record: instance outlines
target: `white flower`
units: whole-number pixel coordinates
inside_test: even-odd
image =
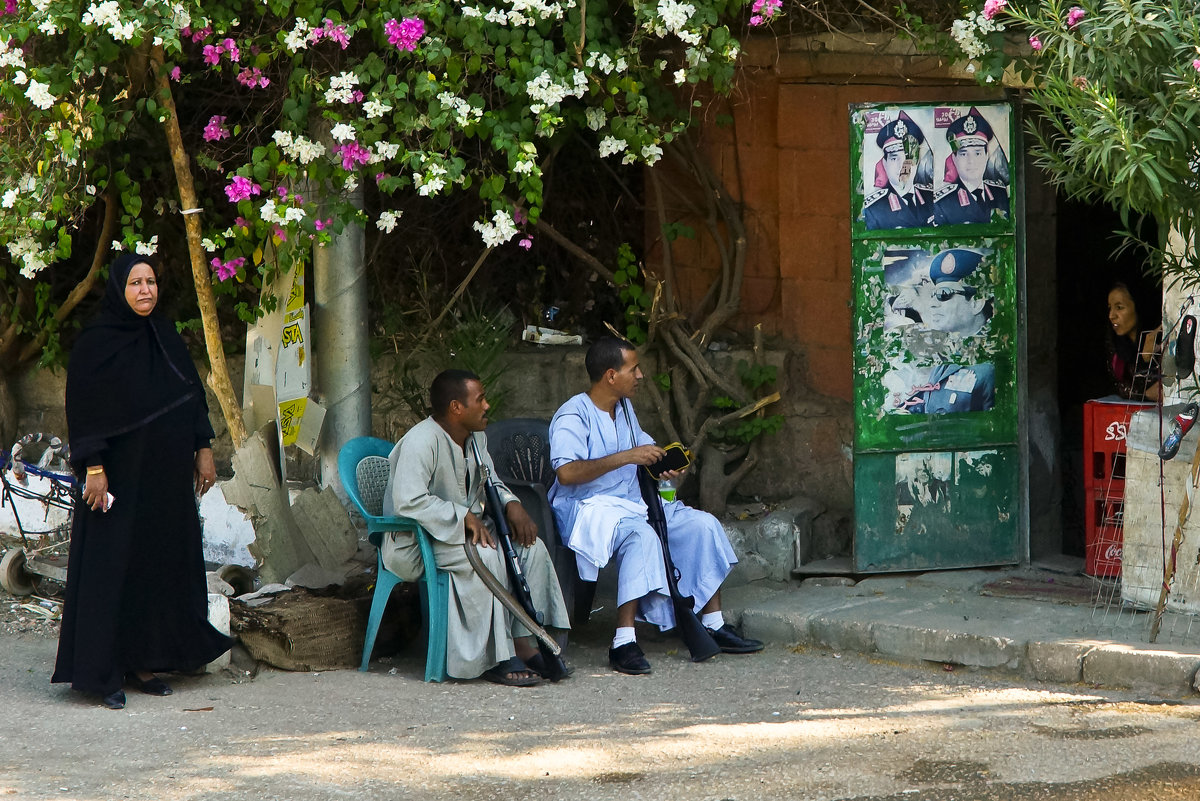
[[[290,52],[294,53],[299,50],[307,48],[308,44],[309,24],[304,18],[297,18],[296,23],[292,31],[286,37],[284,41],[284,45]]]
[[[522,158],[513,166],[512,171],[518,174],[531,174],[535,167],[534,161]]]
[[[472,227],[480,233],[486,247],[494,247],[506,242],[516,235],[517,231],[512,217],[507,211],[501,210],[495,213],[491,223],[476,221]]]
[[[15,74],[12,80],[12,83],[19,86],[24,85],[28,83],[28,77],[23,70],[18,70]]]
[[[14,205],[19,192],[15,189],[10,189],[5,192],[0,200],[0,208],[11,209]]]
[[[600,130],[606,122],[606,116],[602,108],[596,107],[589,107],[585,112],[586,121],[589,128],[594,131]]]
[[[674,80],[677,85],[681,85],[687,81],[687,74],[686,69],[681,68],[674,73]]]
[[[615,66],[615,71],[620,72],[625,72],[627,69],[627,64],[624,56],[617,59]]]
[[[147,243],[139,242],[135,244],[135,253],[142,255],[153,255],[157,252],[158,244],[158,236],[154,235]]]
[[[111,248],[116,252],[120,252],[124,251],[125,247],[123,242],[119,240],[112,240],[111,244]]]
[[[401,149],[401,145],[384,141],[380,141],[375,144],[376,153],[379,160],[388,160],[394,158]]]
[[[5,67],[14,67],[21,68],[25,66],[23,51],[20,47],[9,48],[11,40],[0,40],[0,68]]]
[[[650,144],[645,146],[641,150],[642,158],[646,161],[647,165],[653,166],[656,162],[660,160],[663,154],[662,148],[656,144]]]
[[[287,151],[291,149],[293,145],[293,135],[288,131],[277,130],[273,133],[272,137],[277,146],[282,150]]]
[[[345,123],[339,123],[331,129],[331,136],[336,140],[340,142],[344,142],[348,140],[353,140],[356,135],[354,128],[350,125]]]
[[[607,136],[600,142],[599,149],[599,153],[601,157],[606,157],[623,151],[627,148],[628,144],[625,140],[616,138],[611,136]]]
[[[39,24],[38,29],[47,36],[57,36],[58,30],[56,23],[53,19],[48,18]]]
[[[265,221],[283,224],[287,221],[277,212],[274,199],[269,199],[265,201],[260,209],[260,217]]]
[[[343,183],[343,189],[347,192],[352,192],[358,188],[358,178],[353,174],[348,174]]]
[[[682,31],[696,10],[691,3],[681,3],[676,0],[659,0],[657,8],[657,16],[661,19],[668,31],[675,33]]]
[[[382,211],[376,223],[378,229],[386,233],[390,233],[395,227],[399,219],[403,212]]]
[[[299,222],[303,220],[306,215],[303,209],[296,207],[288,206],[284,212],[284,220],[288,222]]]
[[[381,118],[384,114],[393,110],[393,106],[385,104],[378,100],[372,99],[363,104],[363,109],[366,115],[370,119]]]
[[[446,169],[438,164],[431,164],[425,174],[414,173],[414,184],[418,190],[418,194],[422,196],[429,196],[438,194],[445,186]]]
[[[213,252],[217,249],[217,245],[212,239],[208,238],[203,238],[201,243],[203,248],[206,252]]]
[[[462,17],[473,17],[477,18],[482,16],[482,15],[478,8],[468,6],[464,6],[461,10]]]
[[[25,94],[34,105],[44,110],[51,108],[56,101],[55,97],[49,93],[48,89],[49,85],[41,83],[36,80],[31,80]]]

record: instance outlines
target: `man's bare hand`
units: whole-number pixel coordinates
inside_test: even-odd
[[[495,542],[487,528],[479,517],[472,512],[468,512],[465,521],[466,534],[470,541],[477,546],[495,548]]]
[[[665,450],[659,446],[651,444],[639,446],[625,451],[627,455],[629,464],[644,466],[652,465],[662,459],[665,454]]]
[[[516,501],[510,501],[505,508],[505,514],[508,521],[512,536],[519,545],[526,547],[530,546],[537,539],[538,531],[537,525],[528,514],[523,505]]]

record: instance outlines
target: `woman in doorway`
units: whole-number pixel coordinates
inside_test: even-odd
[[[1160,326],[1148,331],[1145,343],[1139,343],[1142,332],[1137,303],[1128,285],[1122,282],[1115,282],[1108,293],[1108,317],[1110,325],[1107,336],[1109,354],[1108,363],[1109,372],[1121,397],[1133,400],[1157,400],[1162,392],[1158,378],[1158,363],[1154,358],[1157,346]]]
[[[111,265],[101,312],[84,328],[71,354],[67,375],[66,406],[73,469],[85,483],[74,514],[63,616],[54,682],[70,682],[76,690],[97,694],[108,709],[124,708],[126,682],[150,695],[170,695],[172,689],[153,672],[198,669],[229,649],[232,641],[211,626],[207,617],[207,596],[196,495],[206,493],[216,479],[210,441],[213,436],[202,384],[185,345],[172,322],[158,312],[157,266],[145,256],[121,255]]]

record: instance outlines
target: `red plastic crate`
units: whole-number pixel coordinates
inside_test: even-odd
[[[1107,494],[1123,494],[1125,474],[1125,444],[1130,418],[1133,413],[1148,408],[1147,404],[1112,404],[1089,401],[1084,404],[1083,470],[1085,490],[1101,489]]]
[[[1087,492],[1087,505],[1085,511],[1085,574],[1098,577],[1112,577],[1120,574],[1123,548],[1123,492],[1112,496],[1096,488]]]

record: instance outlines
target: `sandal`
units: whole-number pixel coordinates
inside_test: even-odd
[[[542,678],[519,658],[514,656],[500,663],[483,673],[481,677],[490,682],[506,686],[519,687],[534,686],[541,683]],[[529,674],[523,677],[516,674]]]

